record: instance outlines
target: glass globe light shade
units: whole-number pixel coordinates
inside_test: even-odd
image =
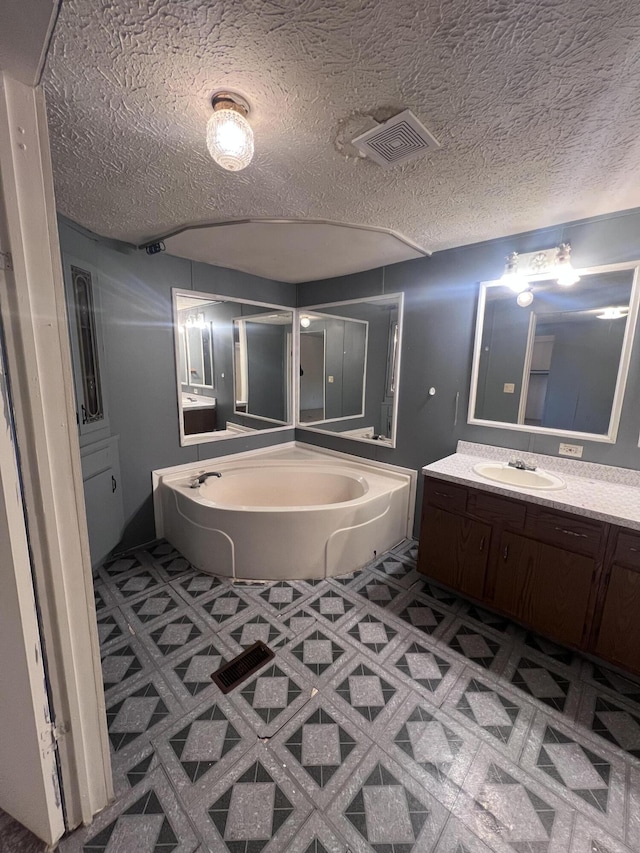
[[[254,151],[253,132],[245,116],[239,111],[229,108],[217,108],[208,122],[206,136],[208,149],[215,162],[223,168],[230,171],[238,171],[243,169],[251,162]]]
[[[302,316],[300,319],[300,324],[303,328],[307,328],[309,327],[311,323],[311,319],[307,316]]]
[[[519,293],[516,300],[518,305],[521,307],[527,307],[532,304],[534,297],[532,290],[524,290]]]

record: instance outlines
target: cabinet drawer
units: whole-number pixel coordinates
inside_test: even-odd
[[[616,546],[614,554],[613,562],[618,563],[622,563],[636,569],[640,570],[640,534],[620,530],[617,535]]]
[[[497,524],[503,524],[519,529],[524,526],[526,514],[526,508],[524,504],[486,492],[472,491],[469,495],[467,508],[469,513]]]
[[[528,514],[527,519],[527,533],[542,541],[552,544],[573,552],[590,556],[594,556],[600,548],[605,527],[604,523],[581,517],[557,512],[536,507],[535,511]]]
[[[426,503],[446,510],[450,510],[464,513],[466,509],[468,490],[464,487],[456,485],[446,481],[426,478],[425,481],[425,489],[424,494]]]

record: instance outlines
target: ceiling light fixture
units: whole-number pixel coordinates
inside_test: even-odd
[[[501,278],[502,283],[508,287],[516,293],[520,293],[527,288],[527,281],[521,274],[518,269],[518,252],[511,252],[506,259],[506,263],[504,272]]]
[[[522,290],[518,295],[516,300],[519,307],[527,307],[531,305],[535,296],[531,290]]]
[[[557,279],[557,283],[562,286],[570,286],[580,281],[580,277],[573,268],[570,257],[571,253],[571,247],[569,243],[561,243],[557,250],[556,265]]]
[[[609,307],[604,309],[602,313],[597,315],[597,319],[612,320],[623,318],[627,316],[629,310],[628,306],[621,306],[619,307]]]
[[[207,124],[206,136],[209,153],[216,163],[223,168],[230,171],[240,171],[251,163],[254,151],[253,132],[246,117],[249,111],[249,105],[240,96],[227,92],[219,92],[212,97],[213,114]]]

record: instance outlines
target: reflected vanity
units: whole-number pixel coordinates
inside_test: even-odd
[[[173,289],[173,304],[177,387],[181,445],[237,437],[248,432],[282,429],[292,425],[292,381],[293,309],[262,303]]]
[[[520,307],[514,292],[499,281],[482,283],[480,290],[468,422],[537,433],[566,435],[598,441],[615,442],[638,310],[638,268],[630,264],[582,271],[579,283],[569,287],[560,285],[554,280],[540,276],[529,284],[533,299],[530,305]]]
[[[329,433],[353,440],[372,442],[395,447],[397,408],[397,393],[402,325],[403,293],[313,306],[298,310],[299,350],[300,358],[299,371],[298,426],[316,432]]]

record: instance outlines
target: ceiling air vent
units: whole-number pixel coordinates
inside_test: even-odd
[[[401,164],[423,154],[430,149],[441,147],[436,139],[424,126],[410,110],[405,110],[394,117],[353,139],[352,144],[378,164],[386,168]]]

